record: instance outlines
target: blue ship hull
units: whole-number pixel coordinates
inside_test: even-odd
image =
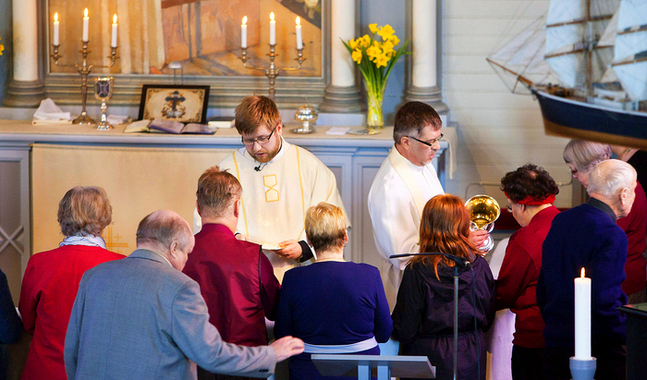
[[[541,108],[546,134],[639,148],[647,149],[647,112],[640,112],[609,109],[599,105],[582,102],[567,98],[551,95],[536,89],[531,90],[537,97]]]

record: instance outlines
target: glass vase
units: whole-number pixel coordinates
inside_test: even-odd
[[[367,93],[368,110],[367,115],[367,128],[379,131],[384,128],[383,105],[383,91],[368,90]]]
[[[384,127],[383,106],[384,85],[380,91],[366,82],[368,109],[366,119],[366,128],[348,131],[349,134],[360,135],[372,135],[380,133]]]

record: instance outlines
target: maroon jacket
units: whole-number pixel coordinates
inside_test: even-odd
[[[552,206],[542,210],[533,217],[529,224],[512,235],[507,246],[505,256],[496,283],[496,309],[510,308],[516,315],[515,330],[513,344],[527,348],[539,348],[544,347],[543,329],[544,325],[536,299],[536,286],[542,262],[542,244],[551,227],[552,220],[559,212],[556,207]]]
[[[273,272],[273,268],[270,262],[257,244],[237,240],[230,228],[219,224],[205,224],[199,233],[195,235],[195,246],[189,257],[183,272],[200,284],[201,293],[206,302],[210,316],[210,323],[217,327],[224,341],[247,346],[266,345],[268,342],[264,317],[273,320],[278,302],[280,285]]]
[[[647,261],[643,255],[645,251],[647,242],[647,199],[643,188],[638,182],[635,192],[635,199],[630,213],[625,217],[618,219],[617,223],[627,235],[628,241],[628,251],[627,260],[625,267],[626,278],[622,285],[622,289],[628,296],[645,288],[647,283],[647,275],[646,273]]]

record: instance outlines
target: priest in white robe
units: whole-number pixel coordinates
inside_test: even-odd
[[[225,157],[219,165],[221,170],[227,170],[239,180],[244,190],[241,200],[241,207],[237,230],[245,239],[262,244],[265,252],[273,265],[276,277],[282,282],[284,272],[300,263],[313,258],[314,253],[305,241],[304,222],[306,210],[320,202],[326,202],[336,205],[344,210],[349,228],[350,223],[337,188],[335,176],[324,164],[309,151],[289,143],[282,138],[282,125],[278,109],[273,101],[263,96],[249,96],[236,108],[235,125],[242,137],[244,147]],[[194,232],[197,233],[201,227],[194,214]]]
[[[368,196],[368,207],[373,227],[376,247],[383,260],[380,270],[389,305],[393,310],[403,271],[410,258],[388,259],[393,254],[419,252],[419,230],[422,211],[427,201],[436,195],[444,193],[435,169],[431,162],[440,146],[442,121],[436,111],[430,106],[421,102],[408,102],[399,109],[394,119],[394,146],[375,177]],[[470,239],[477,247],[481,245],[487,236],[487,232],[479,231],[471,235]]]

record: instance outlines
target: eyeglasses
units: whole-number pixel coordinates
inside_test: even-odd
[[[426,142],[412,136],[406,136],[412,139],[430,147],[433,147],[433,145],[440,141],[441,141],[444,136],[445,135],[441,133],[439,137],[432,140]]]
[[[508,212],[512,213],[512,206],[511,204],[507,204],[506,207],[508,211]]]
[[[268,143],[276,129],[275,127],[268,136],[262,136],[255,139],[249,139],[241,138],[242,143],[246,146],[253,146],[256,142],[257,144],[262,145]]]

